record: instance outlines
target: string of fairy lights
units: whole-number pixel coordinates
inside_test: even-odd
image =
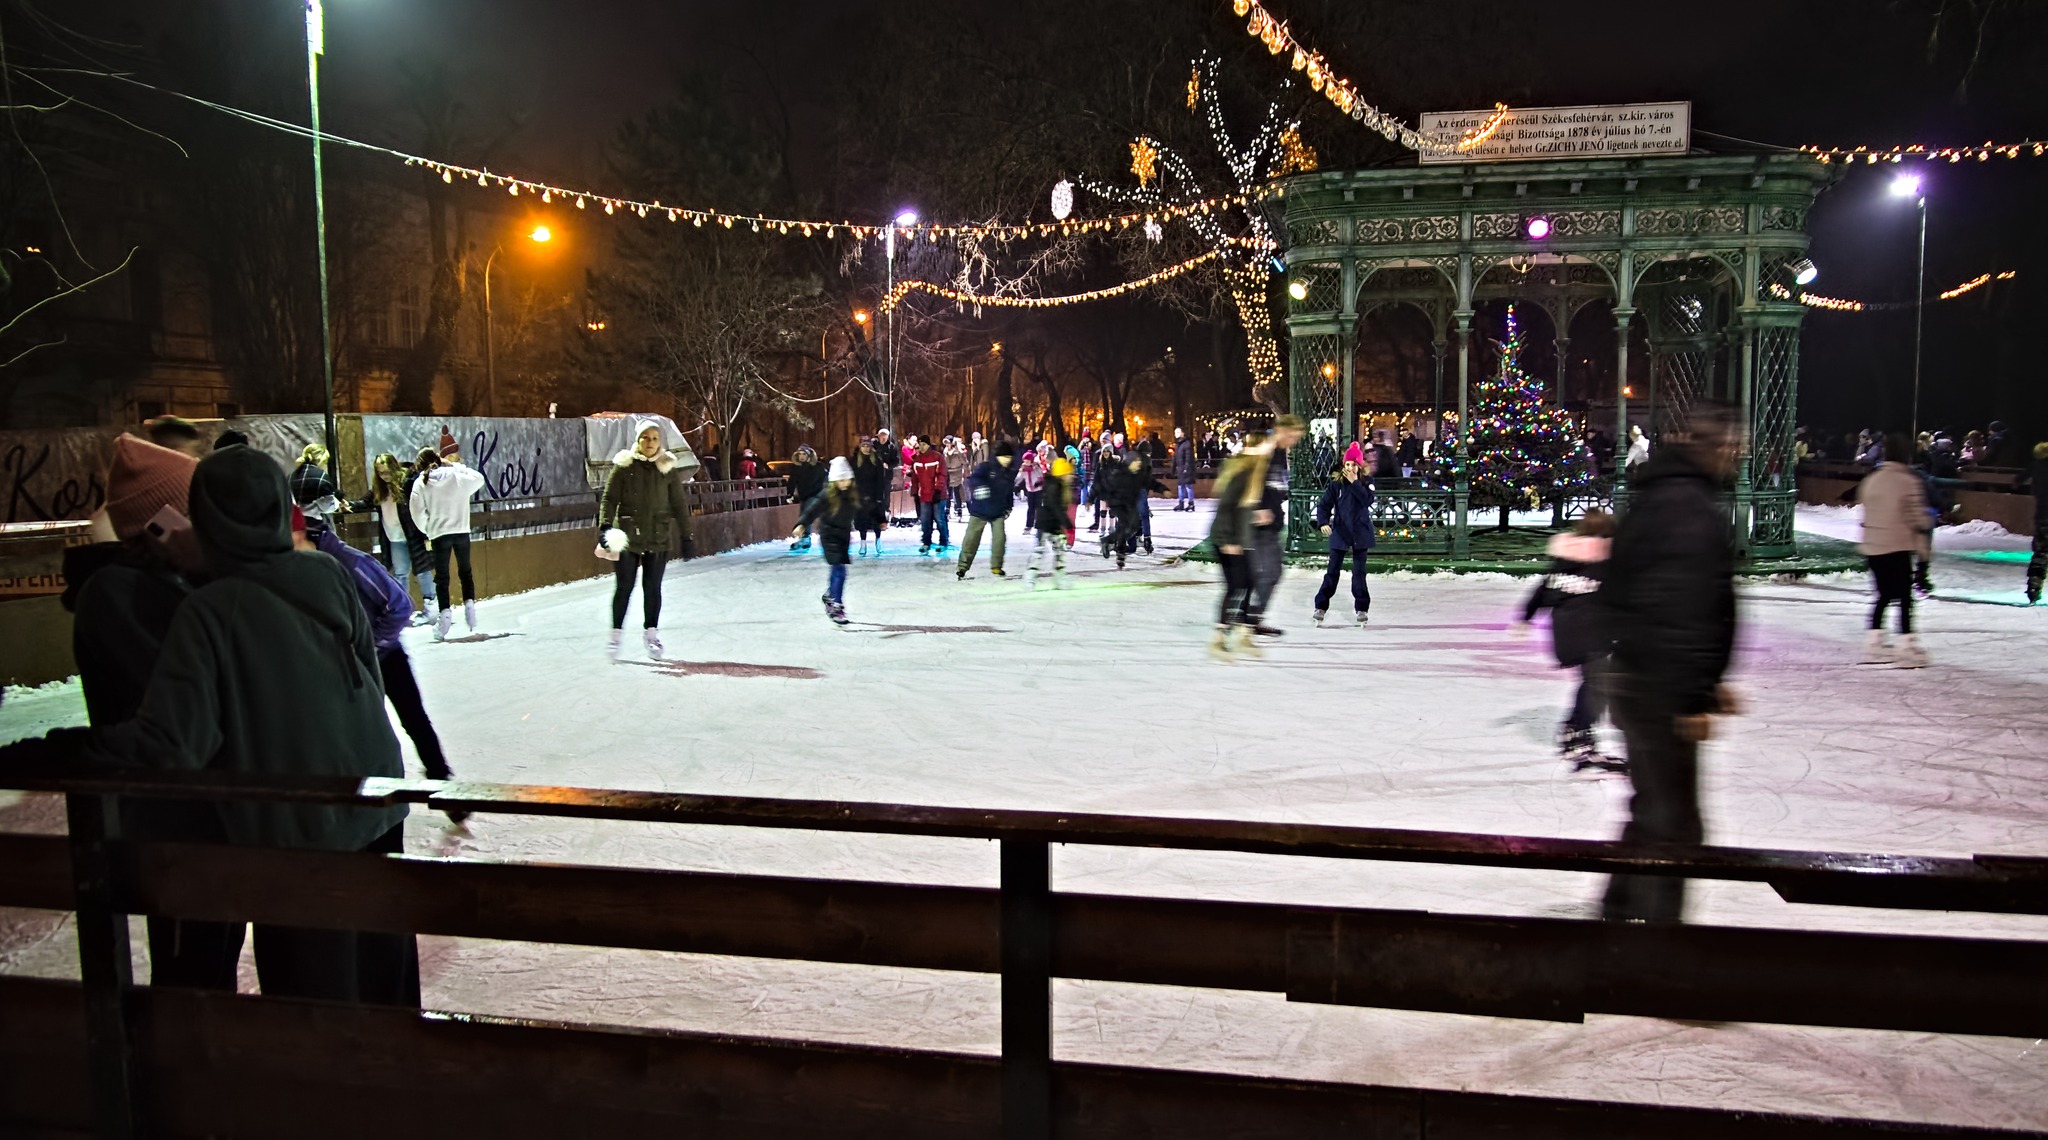
[[[1934,146],[1915,144],[1886,147],[1827,148],[1809,145],[1798,147],[1796,151],[1816,157],[1824,164],[1838,161],[1852,164],[1859,161],[1869,164],[1883,162],[1898,163],[1910,158],[1955,163],[1970,160],[1984,162],[1996,157],[2015,159],[2025,154],[2038,158],[2048,154],[2048,141],[2030,140],[2012,143],[1986,142],[1982,144],[1959,146]]]
[[[1227,249],[1217,248],[1163,268],[1145,276],[1111,286],[1079,293],[1052,297],[1032,297],[1002,294],[978,294],[922,280],[900,281],[877,307],[885,313],[902,303],[912,292],[923,292],[962,304],[977,306],[1028,308],[1050,308],[1114,298],[1176,278],[1225,256]],[[1232,239],[1230,243],[1269,252],[1273,248],[1270,244]]]
[[[1237,16],[1247,18],[1246,33],[1261,41],[1272,55],[1287,53],[1293,70],[1304,72],[1311,89],[1323,94],[1340,112],[1380,133],[1384,137],[1419,153],[1444,154],[1465,153],[1483,144],[1501,129],[1511,113],[1504,103],[1496,103],[1489,117],[1454,140],[1424,134],[1365,101],[1356,86],[1333,70],[1323,55],[1298,41],[1285,22],[1273,16],[1258,0],[1232,0],[1232,9]],[[1189,102],[1192,109],[1195,97],[1191,78]]]
[[[1867,302],[1802,292],[1795,292],[1780,283],[1772,282],[1768,291],[1775,297],[1782,300],[1796,300],[1800,303],[1821,310],[1837,312],[1869,312],[1899,310],[1914,307],[1916,301],[1878,302]],[[2017,270],[2007,270],[1994,273],[1988,272],[1939,293],[1931,300],[1946,301],[1958,299],[1995,282],[2009,280],[2017,276]]]

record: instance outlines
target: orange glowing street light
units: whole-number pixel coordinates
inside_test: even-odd
[[[865,325],[870,318],[870,314],[865,310],[856,310],[853,314],[853,318],[857,324]]]
[[[531,241],[544,244],[552,240],[553,235],[551,230],[546,224],[536,224],[528,236]]]

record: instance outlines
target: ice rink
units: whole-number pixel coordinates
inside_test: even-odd
[[[1262,661],[1219,665],[1203,653],[1220,588],[1214,567],[1171,560],[1206,527],[1207,514],[1155,513],[1159,550],[1120,573],[1082,545],[1067,592],[989,576],[987,548],[969,581],[954,581],[952,558],[919,558],[913,532],[895,530],[881,559],[855,559],[845,600],[856,627],[837,629],[824,618],[822,558],[759,547],[670,567],[662,625],[669,661],[645,660],[630,616],[626,660],[604,657],[609,578],[483,602],[483,634],[436,645],[425,629],[409,634],[417,673],[458,774],[478,780],[686,792],[1232,818],[1591,838],[1618,835],[1626,785],[1568,773],[1551,741],[1572,687],[1549,660],[1547,636],[1513,629],[1528,579],[1375,574],[1369,627],[1315,629],[1308,618],[1317,572],[1290,569],[1270,619],[1287,630]],[[1936,598],[1918,607],[1932,668],[1910,671],[1855,665],[1870,593],[1861,575],[1744,584],[1736,681],[1749,705],[1706,750],[1703,782],[1710,843],[1948,855],[2048,852],[2048,610],[2023,607],[2024,540],[1975,525],[1940,533]],[[1063,981],[1057,986],[1056,1045],[1061,1058],[1402,1085],[2048,1129],[2048,1044],[2039,1041],[1595,1016],[1577,1025],[1293,1004],[1276,995]],[[422,939],[427,1001],[434,1008],[993,1053],[998,1037],[996,979],[975,975],[435,938]],[[408,842],[413,854],[994,885],[996,852],[988,843],[478,816],[464,830],[416,813]],[[1571,874],[1067,847],[1054,852],[1055,889],[1493,914],[1589,916],[1598,882]],[[2048,917],[1870,911],[1783,904],[1762,884],[1695,884],[1688,919],[1708,923],[2048,938]],[[6,971],[62,976],[76,971],[69,927],[17,917],[0,930]],[[0,740],[83,719],[76,683],[11,694],[0,712]],[[1853,509],[1805,511],[1806,530],[1854,538]],[[31,799],[0,811],[0,825],[37,826],[56,814]],[[1006,568],[1021,575],[1031,543],[1014,518]]]

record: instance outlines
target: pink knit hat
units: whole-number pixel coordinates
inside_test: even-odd
[[[1360,442],[1354,440],[1348,446],[1343,456],[1343,461],[1347,463],[1355,463],[1363,466],[1366,461]]]
[[[197,460],[184,453],[165,448],[126,433],[116,438],[113,459],[108,475],[105,507],[110,524],[118,538],[127,539],[140,535],[151,518],[167,505],[183,513],[187,511],[190,484]]]

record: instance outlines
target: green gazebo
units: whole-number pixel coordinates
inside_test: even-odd
[[[1503,299],[1549,315],[1561,370],[1568,359],[1571,330],[1598,321],[1614,340],[1613,396],[1581,402],[1626,447],[1628,427],[1681,423],[1692,400],[1718,397],[1748,409],[1750,441],[1731,507],[1738,547],[1749,560],[1789,558],[1795,551],[1793,446],[1799,333],[1805,307],[1796,300],[1794,276],[1809,244],[1804,222],[1815,198],[1840,172],[1809,157],[1780,154],[1748,157],[1684,156],[1461,164],[1303,174],[1284,183],[1291,409],[1323,430],[1295,450],[1290,550],[1320,549],[1310,517],[1334,456],[1357,434],[1359,323],[1382,306],[1412,305],[1429,321],[1441,410],[1467,425],[1475,363],[1475,306]],[[1377,509],[1382,548],[1421,559],[1470,560],[1474,554],[1467,474],[1454,460],[1434,479],[1382,481]],[[1626,504],[1625,476],[1616,472],[1581,490],[1567,515],[1592,504]],[[1631,383],[1631,339],[1649,355],[1642,379]]]

